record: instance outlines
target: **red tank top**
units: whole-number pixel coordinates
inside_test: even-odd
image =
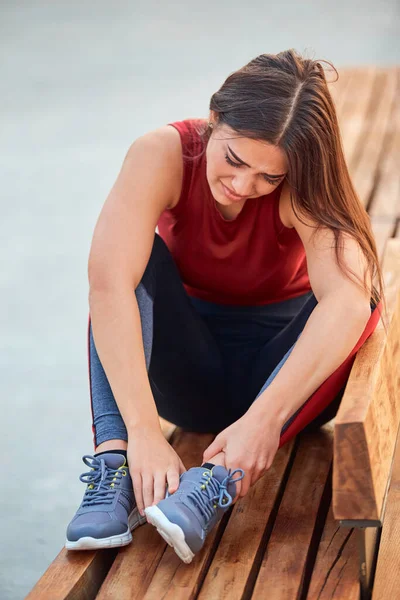
[[[173,256],[188,294],[203,300],[221,304],[238,305],[263,305],[281,301],[304,294],[311,289],[308,277],[304,247],[295,229],[284,227],[279,215],[279,199],[283,182],[270,194],[247,200],[238,216],[233,220],[226,220],[218,210],[206,178],[206,155],[201,137],[196,129],[205,119],[186,119],[168,124],[176,128],[181,136],[183,155],[194,157],[202,153],[201,157],[184,161],[183,182],[180,198],[176,206],[163,212],[158,223],[158,230]]]

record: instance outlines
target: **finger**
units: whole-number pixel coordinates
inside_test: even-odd
[[[204,452],[203,455],[203,462],[207,462],[208,461],[214,456],[223,450],[223,441],[219,438],[217,437],[208,447]]]
[[[239,499],[241,491],[241,485],[242,481],[237,481],[235,485],[236,485],[236,491],[235,496],[233,502],[233,504]]]
[[[253,472],[251,483],[250,485],[252,486],[256,484],[259,479],[264,475],[265,471],[266,470],[260,470],[258,469]]]
[[[131,472],[131,476],[132,480],[134,493],[137,507],[141,516],[144,516],[144,504],[142,490],[142,481],[140,472]]]
[[[157,473],[154,478],[154,496],[153,505],[156,504],[165,498],[166,494],[166,477],[165,473]]]
[[[223,452],[219,452],[219,453],[215,455],[210,457],[209,462],[214,464],[215,465],[219,465],[225,467],[225,453]]]
[[[143,498],[145,508],[151,506],[152,506],[154,497],[154,481],[153,474],[144,474],[142,476]]]
[[[175,470],[169,470],[167,473],[168,491],[171,495],[172,494],[179,488],[180,479],[179,478],[179,473]]]
[[[179,475],[187,471],[187,470],[184,465],[182,461],[180,459],[179,466]]]
[[[244,497],[247,493],[251,484],[252,474],[250,471],[247,471],[245,476],[241,481],[241,486],[240,497]]]

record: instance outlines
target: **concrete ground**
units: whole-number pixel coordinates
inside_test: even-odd
[[[66,525],[73,515],[85,488],[77,477],[85,469],[80,456],[92,451],[86,345],[88,307],[87,260],[94,224],[130,144],[138,135],[168,122],[194,116],[207,116],[209,98],[229,74],[262,52],[276,52],[291,47],[334,62],[335,66],[377,63],[387,65],[400,63],[399,6],[396,0],[348,0],[309,2],[209,2],[108,2],[103,1],[33,2],[1,2],[0,19],[1,109],[0,113],[1,177],[0,361],[1,377],[1,501],[0,599],[16,600],[24,597],[63,546]]]

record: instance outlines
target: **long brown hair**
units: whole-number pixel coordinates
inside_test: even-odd
[[[298,219],[310,217],[317,225],[313,234],[325,227],[333,231],[335,238],[335,252],[337,263],[344,274],[368,291],[368,275],[372,282],[371,298],[375,306],[383,296],[383,279],[369,217],[353,186],[345,160],[336,112],[321,62],[329,64],[338,76],[336,70],[330,62],[307,59],[291,49],[275,55],[262,53],[243,67],[229,75],[219,90],[212,95],[209,107],[217,116],[217,124],[226,124],[241,136],[264,141],[282,148],[288,159],[287,179],[291,189],[291,205]],[[357,241],[366,259],[367,268],[362,281],[343,261],[344,234],[348,234]],[[212,130],[200,127],[205,143],[209,138]]]

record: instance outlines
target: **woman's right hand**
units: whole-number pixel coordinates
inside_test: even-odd
[[[129,432],[128,450],[127,450],[129,470],[131,475],[136,502],[140,514],[144,516],[144,508],[157,503],[165,498],[167,484],[169,493],[173,493],[179,488],[179,476],[187,470],[178,455],[163,435],[161,430],[148,428],[142,426]]]

